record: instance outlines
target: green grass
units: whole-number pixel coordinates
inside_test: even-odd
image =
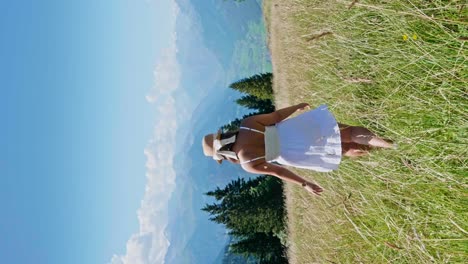
[[[343,161],[338,171],[323,174],[297,170],[300,174],[315,180],[327,190],[320,200],[295,186],[289,186],[288,207],[291,250],[288,255],[293,263],[468,263],[468,172],[467,168],[468,146],[468,65],[467,61],[468,9],[464,1],[405,1],[401,0],[375,1],[359,1],[349,8],[352,1],[322,1],[304,0],[284,1],[268,0],[265,4],[267,23],[271,25],[272,8],[277,8],[287,15],[288,32],[283,32],[276,41],[281,41],[289,48],[282,54],[272,54],[288,62],[280,65],[274,64],[274,68],[284,69],[291,86],[274,89],[288,89],[292,95],[290,104],[304,101],[316,106],[326,102],[340,122],[366,126],[381,136],[396,141],[399,146],[397,150],[376,151],[367,157]],[[330,33],[314,39],[325,31]]]

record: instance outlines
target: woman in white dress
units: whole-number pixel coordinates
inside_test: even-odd
[[[352,157],[367,155],[371,147],[393,148],[393,144],[377,136],[369,130],[363,127],[345,125],[337,123],[334,117],[328,110],[326,105],[322,105],[313,110],[305,112],[295,117],[287,119],[291,114],[297,111],[307,110],[311,108],[306,102],[296,105],[281,109],[271,113],[252,116],[243,120],[239,131],[224,134],[220,133],[206,135],[202,141],[203,151],[206,156],[211,156],[220,164],[224,159],[241,165],[244,170],[251,173],[272,175],[284,180],[302,185],[309,192],[319,195],[323,190],[320,186],[277,164],[325,172],[337,169],[341,160],[342,155]]]

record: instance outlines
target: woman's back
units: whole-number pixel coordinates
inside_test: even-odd
[[[255,116],[245,119],[241,124],[241,128],[238,133],[235,143],[232,149],[237,155],[240,161],[243,162],[265,156],[265,147],[264,136],[265,126],[258,122],[257,121]]]

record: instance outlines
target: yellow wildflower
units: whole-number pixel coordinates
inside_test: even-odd
[[[407,41],[408,39],[408,35],[404,34],[403,37],[402,35],[403,41]]]
[[[413,34],[413,37],[412,35],[413,40],[417,40],[418,37],[417,34]]]

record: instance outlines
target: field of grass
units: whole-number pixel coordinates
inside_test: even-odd
[[[374,151],[370,156],[353,160],[344,159],[338,171],[331,173],[317,173],[301,170],[296,171],[320,184],[326,189],[322,197],[315,197],[296,186],[286,185],[290,248],[287,257],[294,263],[468,263],[468,171],[467,167],[468,147],[468,7],[466,1],[392,0],[327,1],[323,0],[265,0],[264,9],[270,38],[269,43],[272,54],[276,102],[278,107],[306,101],[313,106],[326,103],[340,122],[368,127],[383,137],[391,139],[398,143],[398,150]]]

